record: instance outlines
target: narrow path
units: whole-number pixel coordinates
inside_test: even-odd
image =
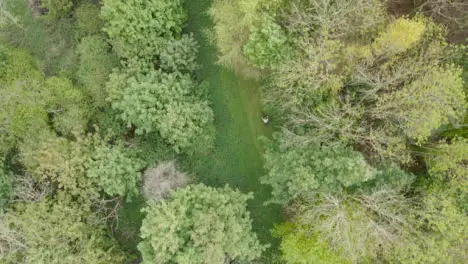
[[[193,164],[191,169],[199,176],[201,181],[213,186],[223,186],[227,184],[244,192],[254,192],[254,198],[249,205],[249,209],[254,222],[254,229],[263,243],[270,243],[275,249],[277,241],[271,238],[270,231],[274,223],[280,222],[280,208],[276,206],[264,206],[263,203],[270,198],[270,188],[259,183],[259,178],[264,175],[262,150],[262,146],[258,139],[261,136],[271,136],[271,129],[264,126],[261,119],[260,84],[254,81],[241,79],[230,71],[215,64],[216,60],[216,49],[210,45],[204,35],[203,31],[210,28],[212,24],[206,12],[210,5],[210,0],[185,1],[189,15],[188,31],[193,32],[200,45],[200,49],[198,57],[202,68],[199,73],[201,78],[209,82],[213,110],[215,114],[215,122],[217,134],[214,152],[208,157],[199,159]]]

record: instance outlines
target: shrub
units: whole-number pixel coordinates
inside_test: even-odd
[[[188,184],[190,181],[189,177],[183,172],[181,172],[176,169],[174,161],[166,161],[164,162],[160,162],[157,166],[153,168],[149,168],[145,170],[144,175],[142,190],[143,194],[146,199],[158,202],[168,197],[171,191],[181,188]]]
[[[252,195],[246,195],[226,187],[222,189],[216,189],[200,184],[184,188],[172,193],[167,202],[162,202],[156,205],[151,200],[143,211],[147,213],[141,227],[141,236],[143,240],[138,246],[143,258],[143,263],[147,264],[152,263],[224,263],[228,261],[252,261],[260,256],[265,247],[260,244],[256,236],[251,230],[251,222],[249,214],[246,209],[247,201]]]

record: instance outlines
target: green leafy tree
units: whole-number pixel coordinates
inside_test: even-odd
[[[166,45],[163,46],[160,55],[160,65],[161,69],[170,72],[178,71],[181,72],[193,72],[197,67],[197,62],[196,62],[198,50],[198,45],[192,34],[190,35],[184,34],[180,39],[172,38],[168,39]]]
[[[86,163],[86,173],[87,177],[96,182],[97,185],[107,194],[111,196],[123,196],[128,195],[128,197],[134,196],[138,194],[138,186],[141,180],[141,174],[140,172],[144,166],[144,162],[133,156],[124,148],[122,143],[120,143],[110,146],[103,141],[100,145],[96,146],[90,157]]]
[[[170,1],[160,0],[104,0],[101,15],[106,23],[104,29],[110,37],[113,47],[119,56],[126,58],[138,57],[143,58],[147,57],[152,58],[159,54],[161,49],[161,45],[166,44],[164,39],[172,36],[177,37],[181,34],[183,25],[188,18],[183,8],[183,0],[177,0]]]
[[[88,3],[84,3],[79,5],[75,12],[76,16],[77,26],[78,35],[81,36],[98,35],[102,33],[102,27],[104,26],[104,22],[100,16],[100,9],[99,5]]]
[[[307,193],[320,190],[325,191],[340,192],[345,188],[360,184],[374,178],[376,171],[368,164],[360,153],[344,147],[328,147],[311,144],[300,147],[295,146],[291,147],[283,146],[279,143],[274,143],[270,145],[265,154],[266,161],[265,166],[269,173],[262,179],[262,183],[271,185],[273,197],[271,202],[286,203]]]
[[[176,72],[172,73],[164,73],[160,71],[152,71],[147,75],[128,76],[124,73],[115,72],[110,76],[110,80],[107,85],[110,95],[113,108],[119,110],[121,113],[120,117],[129,125],[136,125],[136,134],[142,134],[157,131],[176,151],[180,151],[192,145],[197,138],[203,133],[205,127],[213,121],[213,113],[209,106],[207,101],[202,100],[197,94],[198,85],[193,81],[189,75]]]
[[[462,138],[453,138],[450,143],[444,142],[438,145],[434,153],[430,153],[427,159],[429,167],[429,173],[437,178],[441,180],[447,180],[458,188],[468,193],[468,139]]]
[[[47,9],[48,11],[48,16],[55,19],[68,16],[71,12],[73,8],[74,4],[72,0],[42,0],[42,7]]]
[[[232,69],[236,72],[248,77],[257,78],[261,75],[260,71],[250,65],[244,53],[244,47],[248,41],[250,33],[254,25],[261,20],[264,15],[261,11],[263,8],[266,16],[274,15],[278,9],[285,2],[281,0],[270,1],[260,0],[237,0],[233,1],[223,0],[214,0],[208,12],[214,24],[213,30],[210,35],[218,50],[218,63],[228,68]]]
[[[21,160],[27,171],[33,177],[41,182],[49,182],[57,184],[58,190],[62,190],[66,193],[83,198],[88,201],[92,200],[99,197],[99,189],[95,186],[94,182],[88,179],[85,174],[86,170],[85,164],[91,155],[96,138],[76,135],[76,141],[67,139],[53,134],[44,137],[39,141],[26,141],[20,145],[20,150]]]
[[[468,256],[467,250],[468,236],[468,220],[466,214],[457,206],[453,196],[440,186],[435,185],[423,190],[420,208],[409,215],[407,219],[411,224],[411,229],[420,231],[418,237],[410,237],[400,244],[395,244],[394,250],[387,257],[389,262],[394,263],[464,263]]]
[[[284,31],[280,26],[270,19],[265,19],[259,27],[253,27],[249,36],[248,42],[244,45],[244,53],[248,61],[261,69],[271,69],[275,68],[282,63],[284,63],[293,55],[293,50],[288,38],[288,37]]]
[[[392,93],[381,96],[378,101],[376,107],[371,110],[373,115],[378,118],[384,118],[399,125],[403,131],[409,138],[413,138],[418,142],[425,142],[432,132],[450,121],[454,122],[463,120],[466,106],[465,99],[465,94],[463,89],[462,70],[459,68],[448,64],[446,67],[434,68],[401,89]]]
[[[94,35],[92,36],[88,36],[83,38],[77,47],[77,51],[79,55],[79,65],[77,73],[78,79],[92,99],[95,106],[100,108],[106,104],[105,98],[106,99],[108,95],[105,85],[112,70],[112,69],[118,65],[118,59],[110,51],[110,47],[104,38]]]
[[[11,230],[1,230],[0,239],[5,245],[14,241],[17,245],[0,254],[0,259],[8,259],[25,260],[30,263],[44,264],[48,263],[57,264],[73,264],[84,263],[89,264],[112,263],[126,263],[124,255],[115,247],[116,243],[112,239],[106,238],[101,226],[97,225],[92,218],[96,218],[91,212],[76,205],[59,202],[42,201],[27,204],[21,210],[14,212],[8,212],[2,219]]]
[[[252,198],[252,194],[246,195],[226,187],[222,189],[211,188],[201,184],[186,187],[171,194],[167,201],[162,201],[156,205],[151,201],[144,210],[147,214],[142,224],[141,231],[142,241],[138,246],[143,258],[143,263],[147,264],[154,263],[224,263],[235,260],[244,261],[252,261],[260,256],[265,247],[260,244],[256,236],[251,230],[251,222],[249,214],[246,209],[248,199]]]
[[[74,87],[71,81],[62,77],[52,77],[46,80],[44,88],[48,90],[48,95],[46,99],[46,105],[45,109],[52,117],[56,130],[63,134],[69,135],[73,132],[84,132],[86,128],[90,114],[89,106],[86,97],[78,88]]]

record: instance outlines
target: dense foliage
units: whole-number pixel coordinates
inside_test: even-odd
[[[190,0],[0,0],[0,263],[68,263],[79,264],[126,263],[304,263],[465,263],[468,258],[468,183],[467,46],[462,44],[467,32],[466,5],[462,0],[413,1],[409,4],[394,0]]]
[[[168,200],[155,205],[154,201],[150,201],[145,209],[147,215],[143,221],[141,229],[143,241],[138,245],[143,257],[143,263],[188,263],[223,263],[236,260],[249,261],[259,257],[264,248],[251,231],[251,222],[249,214],[246,210],[246,204],[248,199],[252,198],[252,194],[246,195],[226,187],[222,189],[216,189],[202,185],[193,185],[172,193]]]

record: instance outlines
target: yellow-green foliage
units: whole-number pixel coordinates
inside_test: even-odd
[[[434,68],[398,91],[383,96],[379,98],[378,107],[379,111],[385,111],[387,118],[396,122],[407,136],[414,139],[418,142],[424,142],[431,134],[436,129],[450,121],[462,120],[465,112],[465,94],[463,90],[462,70],[452,65],[448,65],[445,67],[440,67]]]
[[[276,227],[273,234],[282,238],[280,247],[282,252],[282,260],[288,264],[348,264],[352,262],[343,258],[328,249],[328,245],[322,242],[317,239],[317,234],[315,234],[305,226],[300,226],[291,222],[287,222]]]
[[[434,153],[428,158],[429,167],[429,173],[438,178],[443,180],[447,179],[458,188],[460,188],[466,191],[468,190],[468,139],[462,138],[454,138],[450,144],[444,142],[439,145]]]
[[[0,231],[0,238],[2,242],[0,254],[0,263],[20,263],[27,259],[28,263],[43,264],[94,264],[111,263],[115,264],[126,263],[123,252],[116,249],[116,244],[113,239],[106,236],[96,215],[80,205],[60,202],[42,201],[27,204],[19,210],[9,212],[0,221],[4,222],[4,226]]]
[[[21,160],[28,172],[39,181],[56,183],[59,189],[64,191],[72,195],[76,195],[88,199],[92,199],[98,197],[98,189],[94,186],[92,181],[88,180],[85,175],[86,169],[85,165],[92,152],[93,141],[96,141],[91,137],[85,137],[77,135],[77,141],[72,141],[62,137],[58,137],[54,135],[50,135],[40,141],[36,142],[27,141],[20,145]]]
[[[374,44],[375,49],[377,54],[386,54],[391,55],[403,52],[416,44],[422,37],[426,28],[424,21],[415,19],[399,18],[388,26],[386,30],[377,38]]]
[[[270,1],[262,0],[214,0],[208,12],[214,23],[212,39],[218,50],[218,62],[222,65],[248,77],[258,77],[260,73],[256,69],[249,65],[244,55],[244,47],[248,40],[251,31],[255,23],[261,21],[262,15],[261,9],[267,10],[273,14],[276,9],[282,4],[281,0]]]

